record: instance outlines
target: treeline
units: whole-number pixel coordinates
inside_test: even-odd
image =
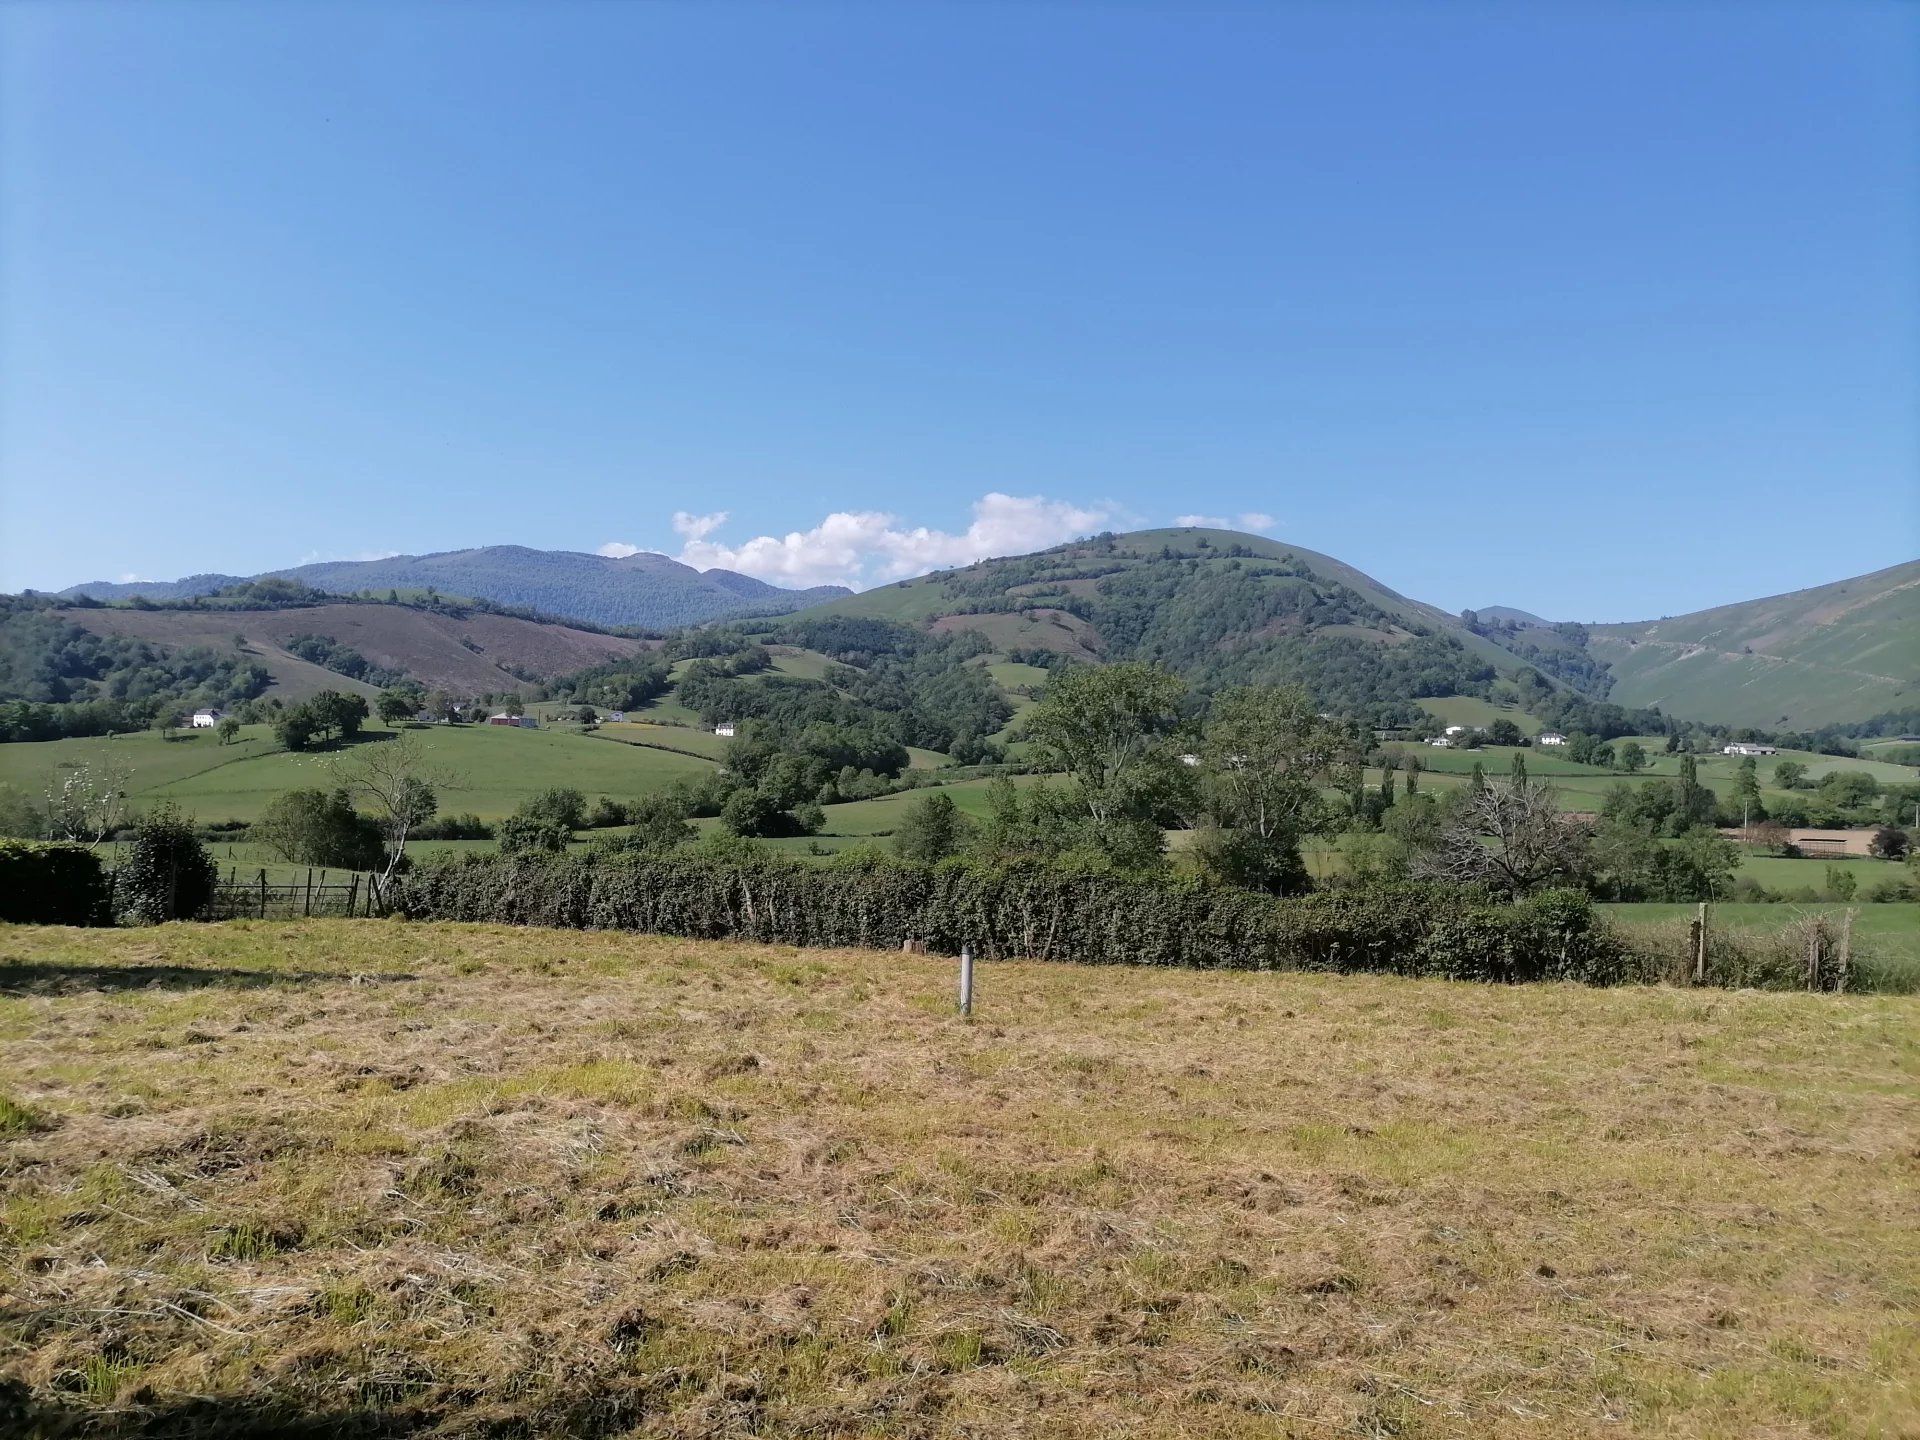
[[[383,688],[398,685],[410,678],[404,669],[376,665],[355,649],[326,636],[311,634],[303,634],[290,638],[283,648],[302,659],[368,684]]]

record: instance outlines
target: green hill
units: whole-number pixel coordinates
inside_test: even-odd
[[[1263,537],[1197,527],[1094,537],[1025,556],[995,559],[835,600],[808,612],[810,616],[847,615],[916,623],[940,633],[977,631],[1007,660],[1031,660],[1056,654],[1082,660],[1143,659],[1165,665],[1205,689],[1233,683],[1304,681],[1327,706],[1383,718],[1418,719],[1415,695],[1482,695],[1496,676],[1520,670],[1522,659],[1438,609],[1400,594],[1343,561]]]
[[[1920,560],[1832,584],[1656,621],[1589,627],[1587,650],[1607,665],[1614,682],[1608,698],[1628,706],[1656,706],[1681,718],[1806,731],[1920,703]]]

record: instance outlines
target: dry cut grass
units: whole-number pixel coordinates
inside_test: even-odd
[[[1908,998],[1533,987],[1001,964],[986,968],[976,1022],[952,1014],[949,962],[871,953],[790,951],[634,936],[362,921],[176,927],[130,932],[0,929],[1,1433],[791,1436],[1899,1436],[1920,1432],[1920,1246],[1914,1230],[1920,1002]]]

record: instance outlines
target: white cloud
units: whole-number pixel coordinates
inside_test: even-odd
[[[698,542],[724,524],[729,518],[729,512],[721,511],[703,515],[696,515],[686,511],[676,511],[672,519],[673,530],[689,542]]]
[[[147,578],[131,571],[120,574],[118,578],[118,583],[144,583]]]
[[[809,529],[780,536],[762,535],[733,546],[707,537],[726,520],[725,512],[702,517],[678,511],[673,526],[687,540],[678,559],[699,568],[725,568],[794,589],[835,582],[855,587],[901,579],[994,556],[1020,554],[1079,537],[1102,527],[1112,517],[1110,508],[1080,506],[1039,496],[1017,497],[993,491],[974,502],[972,523],[958,533],[923,527],[904,528],[898,516],[882,511],[834,512]]]
[[[1244,512],[1234,517],[1188,514],[1177,516],[1174,522],[1178,526],[1262,532],[1272,529],[1277,523],[1276,518],[1263,512]]]
[[[595,553],[604,557],[620,559],[629,557],[641,552],[642,547],[619,541],[609,541],[599,546]]]

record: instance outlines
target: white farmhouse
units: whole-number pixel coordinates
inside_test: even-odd
[[[1556,731],[1543,731],[1537,738],[1537,745],[1545,747],[1555,747],[1564,746],[1568,743],[1567,738],[1564,734]]]
[[[215,728],[223,717],[222,712],[216,708],[195,710],[190,721],[191,728],[199,729],[208,728]]]
[[[714,735],[721,737],[730,738],[736,735],[736,726],[734,721],[723,721],[714,727]]]
[[[1723,754],[1745,756],[1770,756],[1778,753],[1777,747],[1756,742],[1732,742],[1723,747]]]

